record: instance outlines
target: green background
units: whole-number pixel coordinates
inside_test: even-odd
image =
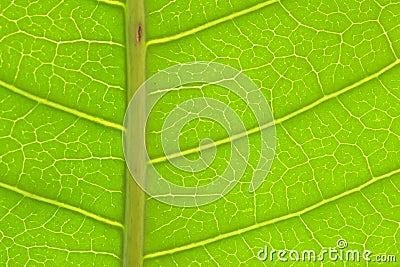
[[[332,1],[256,1],[223,0],[219,1],[146,1],[146,69],[148,77],[169,66],[182,62],[213,61],[229,65],[248,75],[259,87],[272,109],[277,129],[277,150],[270,174],[256,194],[249,194],[248,188],[258,157],[259,133],[250,135],[250,163],[239,185],[217,202],[198,208],[172,207],[148,198],[145,219],[145,266],[263,266],[253,255],[267,244],[274,249],[319,249],[336,246],[337,239],[347,239],[349,249],[370,250],[375,254],[399,254],[400,166],[400,2],[396,0]],[[125,39],[125,6],[123,2],[86,0],[43,1],[1,0],[0,5],[0,266],[119,266],[122,260],[124,208],[125,166],[122,150],[121,130],[127,99],[127,49],[136,49]],[[166,163],[156,165],[173,181],[191,184],[216,178],[216,169],[228,165],[229,143],[219,146],[218,156],[211,169],[199,174],[176,172]],[[188,125],[181,137],[183,149],[195,147],[203,137],[225,138],[225,133],[209,120]],[[154,138],[153,156],[163,155],[151,127],[158,128],[172,105],[199,93],[199,89],[194,88],[174,94],[152,114],[149,138]],[[209,87],[203,90],[237,110],[251,128],[252,116],[245,104],[222,89]],[[325,262],[323,266],[345,266],[339,262]],[[275,262],[268,265],[291,265]],[[367,266],[364,262],[350,265]]]

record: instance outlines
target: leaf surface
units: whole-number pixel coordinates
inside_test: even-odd
[[[121,125],[126,100],[124,14],[120,7],[94,1],[1,1],[0,6],[0,176],[0,266],[118,266],[121,259],[123,207],[124,195],[124,162],[121,145]]]
[[[193,120],[183,128],[179,140],[184,156],[193,161],[202,157],[201,140],[211,138],[218,141],[216,158],[206,171],[193,173],[184,172],[167,163],[160,139],[160,129],[168,113],[180,102],[197,97],[213,97],[236,111],[246,127],[250,142],[250,161],[240,182],[231,192],[216,202],[197,208],[172,207],[148,197],[146,205],[144,266],[151,266],[264,266],[254,255],[266,245],[275,249],[320,249],[335,246],[338,239],[345,239],[351,249],[369,249],[375,254],[399,254],[400,120],[400,2],[387,0],[339,1],[251,1],[177,1],[146,1],[144,33],[146,39],[146,72],[147,78],[173,64],[197,61],[211,61],[229,65],[248,75],[260,88],[274,115],[277,134],[277,150],[270,174],[255,194],[247,192],[260,155],[261,136],[254,115],[242,100],[223,88],[203,84],[179,88],[168,94],[149,117],[149,151],[156,168],[169,180],[179,185],[196,186],[210,183],[229,165],[230,139],[216,120]],[[0,265],[19,266],[119,266],[124,259],[122,254],[125,186],[125,166],[122,149],[121,134],[127,91],[127,76],[126,52],[134,46],[125,40],[125,11],[123,3],[109,0],[9,1],[0,2]],[[323,265],[345,266],[343,262],[327,262]],[[276,261],[270,265],[283,264]]]
[[[248,192],[248,187],[259,157],[260,135],[245,105],[221,89],[207,87],[177,88],[154,113],[154,120],[149,135],[152,141],[150,150],[159,170],[172,182],[193,186],[216,178],[224,167],[229,166],[229,138],[212,123],[206,121],[189,123],[180,133],[181,153],[190,159],[201,158],[201,139],[210,137],[218,141],[218,153],[215,160],[207,171],[196,173],[179,172],[165,160],[159,136],[163,120],[176,104],[194,96],[198,97],[211,95],[237,110],[247,127],[250,140],[250,163],[239,185],[217,202],[197,208],[169,207],[150,198],[147,205],[145,266],[196,266],[202,263],[208,266],[261,266],[265,264],[256,258],[256,253],[266,245],[271,249],[313,249],[318,252],[327,247],[336,247],[337,240],[344,238],[352,249],[368,249],[377,254],[387,253],[398,254],[400,153],[400,90],[399,63],[400,3],[396,1],[262,1],[246,2],[240,1],[196,2],[178,1],[164,3],[147,3],[148,20],[147,63],[149,76],[173,64],[196,61],[210,61],[231,65],[249,76],[258,86],[270,105],[274,115],[277,133],[277,147],[275,159],[267,179],[254,195]],[[216,12],[222,5],[230,5],[230,12]],[[342,266],[343,262],[325,262],[323,264]],[[272,265],[283,264],[275,259]]]

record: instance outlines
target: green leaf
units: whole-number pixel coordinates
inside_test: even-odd
[[[399,254],[400,248],[398,244],[400,167],[400,63],[400,3],[384,1],[237,1],[148,1],[147,6],[147,68],[148,77],[174,64],[197,61],[211,61],[229,65],[245,73],[257,84],[272,108],[277,132],[277,151],[270,173],[260,189],[253,194],[247,191],[259,157],[260,139],[252,113],[233,95],[223,89],[207,86],[181,87],[168,94],[149,120],[149,152],[156,167],[165,178],[179,185],[194,186],[213,181],[229,164],[229,139],[217,123],[206,120],[190,121],[179,134],[181,155],[193,160],[201,157],[201,139],[212,138],[219,143],[216,158],[207,170],[197,173],[184,172],[169,164],[162,149],[160,134],[165,117],[181,102],[196,97],[214,97],[236,110],[248,129],[250,144],[250,162],[240,183],[228,194],[216,202],[196,208],[171,207],[150,198],[147,203],[144,266],[240,266],[262,266],[256,255],[266,244],[271,249],[321,250],[328,247],[335,248],[339,239],[346,239],[349,249],[370,250],[376,255],[382,253]],[[324,265],[344,266],[344,261],[332,262],[326,259]],[[276,259],[270,264],[280,266]]]
[[[67,0],[63,1],[7,1],[0,2],[0,177],[0,266],[117,266],[121,262],[124,195],[124,179],[125,167],[121,144],[121,125],[126,100],[124,10],[119,6],[92,1]]]
[[[374,254],[399,254],[400,128],[400,2],[384,0],[306,1],[251,0],[195,1],[150,1],[134,0],[125,3],[109,0],[80,0],[48,1],[4,0],[0,2],[0,266],[117,266],[123,263],[133,266],[150,266],[243,266],[285,265],[278,261],[262,263],[255,255],[267,245],[271,249],[320,249],[335,246],[339,239],[346,239],[349,249],[371,250]],[[273,110],[277,134],[277,150],[271,170],[262,186],[254,193],[249,192],[249,185],[260,156],[261,136],[253,113],[247,109],[247,103],[222,87],[207,85],[192,85],[169,93],[153,111],[149,121],[149,151],[156,168],[170,181],[185,186],[203,185],[212,181],[229,165],[230,139],[217,121],[196,119],[185,125],[179,138],[182,154],[192,161],[202,157],[201,140],[211,138],[218,142],[216,158],[206,171],[191,174],[175,168],[165,160],[158,130],[173,107],[185,100],[203,96],[212,97],[226,104],[238,113],[245,124],[250,142],[250,161],[239,184],[221,199],[208,205],[194,208],[172,207],[147,197],[145,214],[141,195],[130,179],[126,180],[121,133],[127,99],[145,79],[172,65],[194,61],[210,61],[225,64],[240,70],[254,81]],[[138,24],[144,28],[141,43],[135,42]],[[345,262],[325,260],[324,265],[345,266]]]

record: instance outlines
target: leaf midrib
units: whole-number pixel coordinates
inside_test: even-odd
[[[325,199],[310,206],[306,207],[299,211],[257,223],[250,226],[239,229],[229,232],[207,239],[171,249],[152,253],[145,255],[143,259],[151,259],[180,252],[185,251],[199,247],[205,246],[215,242],[223,240],[234,236],[243,234],[253,230],[259,229],[266,226],[288,220],[303,215],[323,206],[338,200],[354,193],[360,192],[360,191],[377,182],[391,177],[397,174],[400,174],[400,168],[382,175],[378,177],[373,177],[367,182],[330,198]]]

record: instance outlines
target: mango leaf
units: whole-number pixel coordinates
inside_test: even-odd
[[[136,251],[123,254],[123,242],[126,248],[145,237],[143,266],[243,266],[283,265],[276,259],[267,263],[257,260],[257,252],[268,244],[269,249],[316,250],[338,246],[338,240],[345,241],[348,249],[371,250],[374,255],[399,255],[400,101],[400,41],[400,3],[396,1],[275,1],[147,1],[145,10],[142,1],[122,2],[86,0],[40,1],[13,0],[0,2],[0,264],[8,266],[117,266],[132,257],[139,261],[135,266],[142,265],[141,245]],[[219,142],[216,157],[208,170],[191,174],[175,168],[166,160],[157,130],[175,105],[193,97],[213,97],[233,108],[246,124],[250,145],[250,161],[239,184],[221,199],[208,205],[194,208],[172,207],[148,197],[144,219],[139,213],[135,220],[145,222],[145,232],[130,233],[136,241],[127,238],[123,219],[132,215],[126,182],[121,137],[122,124],[127,98],[142,80],[174,64],[195,61],[210,61],[229,65],[246,74],[259,86],[274,115],[277,134],[276,156],[267,179],[254,194],[248,190],[260,153],[261,135],[245,102],[225,89],[210,85],[194,85],[172,91],[153,112],[149,120],[149,151],[156,168],[174,183],[191,187],[211,182],[229,165],[229,139],[217,120],[193,120],[182,129],[179,139],[183,156],[193,160],[202,157],[201,141],[207,137]],[[142,40],[135,39],[136,28],[129,28],[132,20],[135,27],[143,27]],[[345,266],[345,262],[325,260],[324,265]],[[141,61],[127,56],[131,53],[146,60],[144,69]]]

